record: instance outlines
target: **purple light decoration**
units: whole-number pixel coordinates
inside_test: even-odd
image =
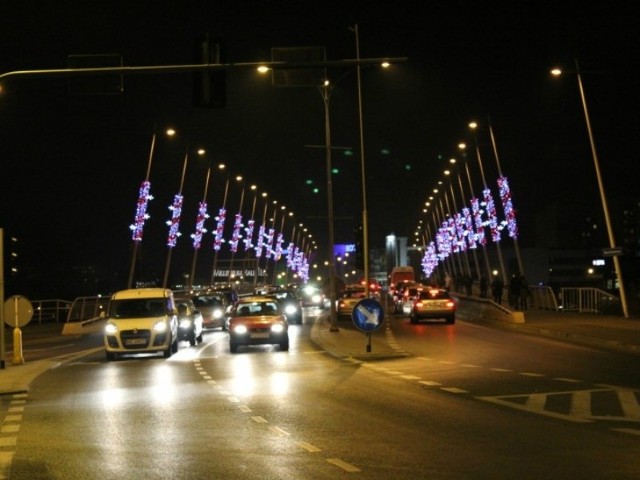
[[[226,208],[220,208],[218,215],[216,218],[217,222],[213,248],[217,251],[221,249],[221,245],[223,242],[223,235],[224,225],[226,217]]]
[[[165,223],[170,227],[167,242],[168,247],[176,247],[177,239],[182,235],[179,231],[179,225],[181,218],[181,214],[183,203],[183,196],[180,194],[176,194],[174,197],[173,204],[167,208],[172,212],[172,218]]]
[[[490,190],[487,188],[483,190],[484,201],[486,205],[488,221],[489,226],[493,242],[498,243],[500,240],[500,232],[498,228],[498,224],[496,210],[494,201]]]
[[[245,230],[244,245],[245,251],[249,251],[253,246],[252,241],[253,233],[255,225],[255,221],[252,219],[247,221],[247,227],[243,230]]]
[[[295,257],[297,250],[297,249],[292,240],[292,243],[291,241],[287,250],[287,257],[286,262],[287,268],[288,268],[293,271],[295,271],[296,270]]]
[[[474,234],[473,224],[473,220],[470,211],[469,207],[464,207],[462,211],[462,215],[464,224],[465,232],[464,234],[468,243],[470,249],[474,249],[477,248],[476,240],[476,236]]]
[[[465,227],[464,219],[460,213],[456,213],[454,216],[454,224],[456,233],[456,237],[459,251],[467,251],[467,243],[465,239],[466,234]]]
[[[432,274],[436,267],[438,263],[438,257],[436,251],[436,246],[433,241],[429,243],[426,249],[422,259],[422,265],[423,271],[426,277],[428,277]]]
[[[274,261],[278,261],[282,257],[282,253],[283,233],[278,233],[276,239],[276,245],[274,251],[274,258],[273,256]]]
[[[518,235],[518,231],[515,211],[513,207],[510,190],[507,178],[503,176],[500,176],[497,181],[499,187],[499,191],[506,219],[509,238],[517,239]]]
[[[190,236],[193,240],[193,246],[196,250],[200,248],[203,234],[207,232],[207,231],[204,227],[205,220],[210,217],[207,212],[207,202],[200,202],[199,205],[197,218],[196,223],[195,233]]]
[[[476,232],[475,237],[477,242],[481,245],[486,245],[486,239],[484,229],[484,224],[481,216],[482,212],[480,208],[479,200],[476,198],[472,198],[470,202],[472,210]]]
[[[266,240],[264,243],[265,247],[265,256],[273,256],[274,254],[273,245],[275,230],[272,228],[270,228],[265,236]]]
[[[242,215],[238,213],[235,216],[234,226],[230,243],[230,249],[233,253],[237,252],[240,236],[240,232],[243,225],[242,222]]]
[[[143,229],[145,221],[151,217],[146,213],[148,202],[154,198],[150,193],[150,189],[151,183],[147,180],[142,182],[139,191],[139,195],[137,203],[136,213],[134,223],[129,228],[133,231],[132,238],[133,241],[138,242],[142,241],[143,235]]]
[[[261,225],[258,232],[257,239],[257,243],[255,248],[256,254],[256,258],[260,258],[262,256],[264,244],[265,229],[265,225]]]

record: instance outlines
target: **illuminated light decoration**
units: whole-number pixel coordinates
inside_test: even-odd
[[[512,202],[510,189],[507,178],[502,176],[497,179],[497,181],[499,188],[499,192],[504,211],[508,234],[510,238],[517,239],[518,235],[518,231],[515,211]]]
[[[295,257],[297,250],[297,248],[292,241],[289,245],[288,249],[287,250],[287,257],[286,262],[287,268],[293,271],[296,271],[297,267],[295,261]]]
[[[266,257],[275,255],[274,254],[273,245],[275,230],[271,227],[265,235],[265,243],[264,241],[265,255]]]
[[[454,224],[456,233],[456,237],[459,251],[467,251],[467,243],[465,239],[466,233],[464,219],[460,213],[456,213],[454,216]]]
[[[462,209],[462,215],[464,224],[465,234],[466,240],[470,249],[474,249],[477,248],[476,236],[474,235],[473,222],[470,210],[467,206]]]
[[[447,226],[447,222],[443,222],[436,235],[436,240],[438,251],[438,257],[442,260],[446,259],[451,253],[452,249],[451,244],[451,240]]]
[[[142,183],[139,190],[139,195],[137,203],[136,212],[134,223],[129,227],[132,232],[132,240],[136,242],[142,241],[143,235],[143,229],[145,221],[151,217],[146,213],[148,202],[154,198],[150,193],[150,189],[151,185],[149,181],[145,179]]]
[[[283,233],[278,233],[276,239],[276,243],[274,251],[274,255],[273,257],[274,261],[278,261],[282,257],[282,253]]]
[[[486,238],[484,230],[484,224],[482,218],[482,211],[480,208],[479,200],[477,198],[473,198],[470,200],[475,228],[475,237],[477,242],[481,245],[486,245]]]
[[[262,255],[264,245],[265,227],[264,225],[260,225],[257,237],[257,243],[255,248],[256,254],[256,258],[260,258]]]
[[[243,229],[245,230],[244,245],[245,251],[249,251],[253,246],[252,241],[253,233],[255,225],[255,221],[252,219],[247,221],[247,226]]]
[[[488,188],[483,190],[483,195],[486,207],[487,217],[487,222],[490,229],[491,237],[493,242],[497,243],[501,240],[500,231],[498,225],[495,203],[492,194]]]
[[[457,231],[455,222],[455,218],[449,217],[446,222],[446,226],[447,232],[451,246],[451,250],[453,253],[457,253],[460,251],[460,247],[459,242],[457,236]]]
[[[193,240],[193,245],[194,249],[198,249],[201,247],[202,235],[208,231],[204,227],[204,223],[209,216],[207,212],[207,202],[200,202],[199,205],[197,218],[196,223],[195,233],[190,236]]]
[[[217,221],[213,248],[217,251],[221,249],[221,245],[224,241],[223,237],[223,233],[226,216],[226,208],[220,208],[217,216],[215,217]]]
[[[426,277],[430,276],[438,265],[438,258],[435,244],[432,240],[426,248],[421,262],[423,271]]]
[[[183,204],[183,196],[180,194],[176,194],[174,197],[173,204],[167,208],[172,212],[172,218],[165,223],[170,227],[167,242],[168,247],[176,247],[177,239],[182,235],[179,231],[179,225],[181,217],[181,213]]]
[[[242,221],[242,216],[239,212],[235,217],[234,225],[231,239],[229,243],[231,252],[237,252],[239,240],[241,238],[240,233],[242,226],[243,226]]]
[[[298,276],[302,278],[303,282],[307,282],[309,278],[309,264],[307,260],[302,255],[301,259],[300,266],[298,270]]]

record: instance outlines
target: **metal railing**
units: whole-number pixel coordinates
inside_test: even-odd
[[[78,297],[72,303],[67,316],[67,322],[82,322],[93,319],[99,318],[102,312],[107,312],[110,300],[110,297],[98,296],[88,296],[86,297]]]
[[[558,311],[559,307],[555,293],[551,287],[540,285],[529,286],[530,299],[529,297],[529,308],[539,310],[547,310]]]
[[[45,322],[62,322],[67,316],[72,303],[71,301],[59,299],[46,299],[44,300],[35,300],[31,302],[33,309],[33,315],[32,320],[38,322],[39,324]]]
[[[582,287],[567,287],[561,288],[560,297],[561,307],[562,311],[575,311],[581,313],[594,313],[618,315],[622,314],[622,307],[620,299],[618,297],[598,288]]]

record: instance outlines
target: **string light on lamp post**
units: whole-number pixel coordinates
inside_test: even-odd
[[[154,152],[157,135],[157,127],[154,127],[149,155],[147,165],[146,176],[140,187],[139,192],[134,223],[129,227],[132,232],[132,239],[134,243],[133,248],[129,274],[127,288],[131,289],[133,285],[133,281],[135,270],[138,249],[143,237],[143,229],[145,223],[150,217],[147,211],[148,202],[154,198],[150,192],[151,188],[150,175]],[[171,136],[175,135],[175,129],[169,128],[165,132],[167,136]]]
[[[189,279],[189,288],[193,288],[195,279],[195,272],[198,253],[200,249],[203,235],[207,232],[205,226],[205,222],[209,217],[207,210],[207,200],[206,202],[211,172],[211,164],[209,160],[205,181],[205,186],[202,200],[199,204],[196,219],[196,224],[194,233],[192,235],[194,252]],[[205,150],[201,149],[197,152],[201,156],[205,154]]]
[[[610,248],[613,250],[617,248],[610,218],[608,205],[601,173],[595,142],[592,131],[590,117],[588,111],[587,103],[579,66],[577,59],[575,61],[577,82],[584,114],[585,121],[597,180],[604,216],[608,234]],[[625,289],[619,259],[617,255],[613,255],[613,259],[614,267],[617,278],[620,295],[620,299],[624,317],[629,318],[628,308]],[[554,68],[551,72],[553,76],[561,76],[562,70],[558,68]]]

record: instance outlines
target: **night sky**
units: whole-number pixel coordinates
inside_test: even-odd
[[[25,1],[3,6],[0,21],[0,72],[66,68],[68,55],[121,54],[125,66],[194,64],[193,42],[205,33],[222,39],[225,63],[270,61],[272,47],[325,46],[328,60],[355,58],[355,35],[349,27],[358,24],[361,58],[407,57],[407,62],[388,69],[362,68],[365,159],[370,245],[382,248],[387,233],[412,237],[425,200],[452,156],[462,159],[456,145],[461,141],[473,142],[466,123],[491,119],[503,172],[510,180],[523,246],[578,247],[587,216],[602,224],[602,211],[575,73],[552,79],[548,69],[559,64],[575,72],[574,58],[579,61],[606,191],[613,209],[636,199],[640,52],[637,2],[555,2],[447,1],[349,2],[218,1],[46,2]],[[66,78],[14,79],[3,83],[0,95],[0,227],[19,238],[21,262],[29,270],[52,272],[95,266],[114,278],[126,278],[132,246],[130,230],[140,183],[145,177],[153,130],[173,126],[179,134],[170,141],[158,135],[150,178],[155,199],[150,202],[140,261],[145,275],[164,270],[169,205],[178,190],[185,152],[191,152],[184,186],[185,204],[180,239],[174,253],[174,273],[189,271],[197,204],[203,198],[207,162],[193,154],[195,147],[204,147],[212,164],[225,163],[231,176],[239,175],[295,214],[296,223],[303,222],[323,249],[327,238],[326,166],[324,150],[308,145],[324,145],[324,110],[321,96],[315,87],[282,88],[250,69],[237,68],[226,71],[226,108],[193,108],[191,73],[125,76],[122,95],[71,95]],[[354,70],[344,75],[330,96],[332,146],[353,147],[353,157],[336,148],[332,162],[341,172],[333,178],[336,243],[354,243],[353,230],[362,219],[356,76]],[[487,180],[497,196],[495,162],[485,127],[477,133]],[[225,177],[214,170],[208,190],[209,232],[214,228],[213,212],[222,204]],[[239,208],[241,185],[231,183],[227,197],[228,219]],[[475,156],[468,159],[477,196],[483,188]],[[202,262],[210,262],[212,237],[210,232],[203,242]],[[246,189],[243,213],[248,216],[253,198]],[[47,294],[57,296],[56,278],[49,280]],[[345,69],[328,69],[329,78],[336,81]],[[304,182],[309,178],[321,191],[315,195]],[[290,237],[294,223],[287,218],[283,231]],[[258,199],[257,211],[261,213],[265,202]]]

